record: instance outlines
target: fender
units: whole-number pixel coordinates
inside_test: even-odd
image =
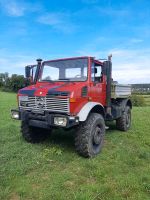
[[[103,105],[97,102],[89,102],[85,104],[77,115],[79,117],[79,121],[85,121],[87,118],[90,112],[95,106],[99,106],[99,108],[103,110],[104,113],[104,109]]]
[[[130,99],[128,98],[126,99],[121,99],[119,100],[121,107],[122,105],[123,112],[125,109],[126,105],[128,105],[132,110],[132,103]]]

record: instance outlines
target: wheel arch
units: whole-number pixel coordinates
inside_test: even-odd
[[[126,106],[129,106],[131,110],[132,108],[132,103],[130,98],[125,98],[121,99],[122,98],[118,99],[117,100],[122,108],[124,110]]]
[[[130,107],[131,110],[132,108],[132,103],[131,99],[127,99],[126,105]]]
[[[89,102],[85,104],[77,115],[79,117],[79,121],[85,121],[90,113],[98,113],[102,115],[104,118],[105,114],[105,111],[103,105],[97,102]]]

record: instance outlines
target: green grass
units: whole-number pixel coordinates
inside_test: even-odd
[[[20,122],[10,119],[10,109],[17,107],[16,98],[15,94],[0,92],[0,152],[0,184],[1,188],[0,195],[0,199],[5,200],[17,200],[21,199],[26,200],[32,199],[37,200],[77,200],[120,200],[124,199],[139,200],[150,200],[150,107],[136,108],[133,109],[132,125],[132,129],[126,133],[115,130],[115,126],[113,123],[106,134],[104,147],[101,153],[95,159],[85,159],[77,155],[74,148],[73,136],[74,132],[55,131],[52,135],[46,142],[39,144],[30,144],[24,141],[20,135]]]

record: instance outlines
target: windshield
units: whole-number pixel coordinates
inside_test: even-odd
[[[42,68],[42,72],[41,76],[40,81],[86,81],[87,79],[87,73],[88,59],[86,58],[77,58],[79,59],[75,59],[61,60],[45,62]]]

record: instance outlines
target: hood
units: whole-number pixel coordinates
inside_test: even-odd
[[[87,85],[86,82],[64,82],[46,83],[40,83],[38,82],[37,84],[29,86],[19,90],[19,95],[37,96],[44,96],[48,95],[53,96],[80,96],[81,94],[81,88]]]

